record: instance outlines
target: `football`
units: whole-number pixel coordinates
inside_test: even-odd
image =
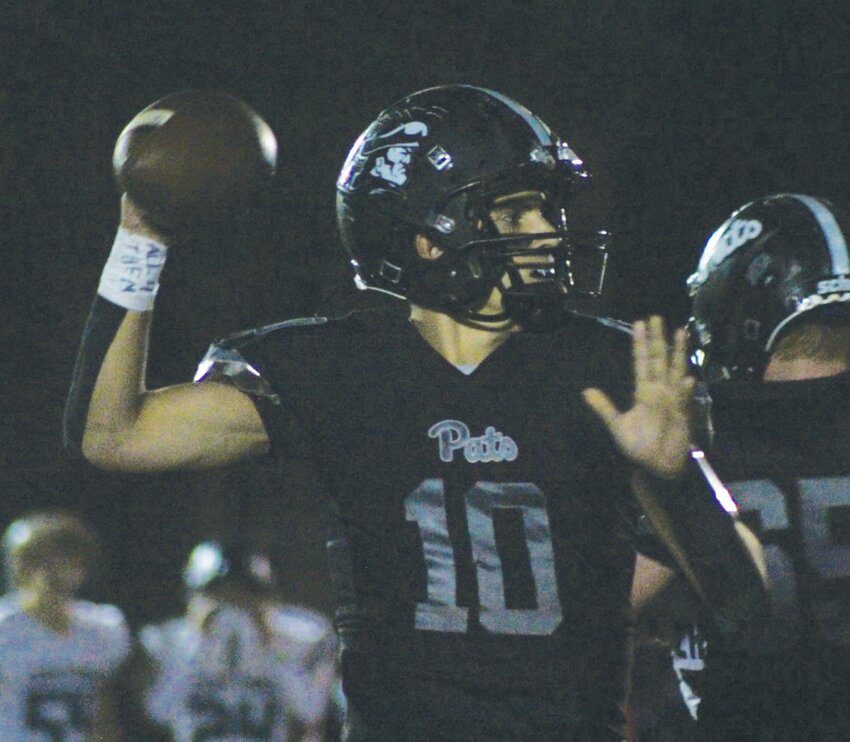
[[[277,157],[277,140],[271,128],[248,104],[224,92],[211,90],[187,90],[163,97],[136,114],[119,135],[113,152],[113,167],[118,186],[139,208],[150,223],[163,230],[180,230],[228,221],[250,204],[253,198],[269,184],[275,172]]]

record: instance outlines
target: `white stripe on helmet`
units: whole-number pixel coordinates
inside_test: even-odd
[[[850,257],[845,238],[834,216],[827,206],[819,200],[812,197],[798,194],[788,194],[806,205],[815,217],[825,237],[832,261],[832,269],[834,274],[843,275],[850,273]]]

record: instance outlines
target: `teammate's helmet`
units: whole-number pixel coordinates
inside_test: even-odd
[[[270,556],[263,551],[243,542],[204,541],[195,546],[190,554],[183,572],[184,585],[191,591],[205,591],[227,580],[242,584],[259,593],[268,593],[276,587],[276,578]]]
[[[510,317],[533,329],[545,324],[551,308],[562,309],[566,297],[577,299],[599,294],[604,274],[607,232],[594,233],[583,240],[567,230],[565,205],[588,180],[589,173],[576,153],[541,120],[512,99],[491,90],[463,84],[430,88],[412,94],[385,110],[358,138],[349,153],[337,182],[337,213],[340,236],[354,266],[356,286],[383,292],[464,318],[495,322]],[[521,191],[536,191],[544,194],[546,215],[557,231],[532,237],[551,240],[552,245],[531,251],[531,236],[499,236],[488,215],[494,197]],[[421,259],[414,250],[414,236],[421,233],[442,248],[443,254],[435,260]],[[502,290],[505,311],[496,316],[482,316],[479,312],[495,286]],[[535,256],[534,282],[524,282],[514,260],[520,256]],[[506,275],[509,287],[501,288]]]
[[[99,552],[99,541],[93,530],[77,516],[60,512],[47,511],[34,513],[13,521],[7,528],[3,536],[2,545],[7,581],[15,587],[31,570],[50,557],[61,557],[68,560],[77,558],[87,572],[91,569]]]
[[[810,312],[817,310],[818,320],[832,316],[850,316],[850,261],[847,242],[850,235],[850,213],[824,199],[798,194],[779,194],[758,199],[739,208],[708,238],[695,273],[687,280],[692,299],[691,336],[694,347],[693,359],[708,382],[734,378],[761,378],[779,334],[800,317],[814,317]]]

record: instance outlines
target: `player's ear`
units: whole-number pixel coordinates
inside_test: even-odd
[[[414,239],[416,252],[419,257],[428,260],[434,260],[440,257],[443,253],[443,249],[437,245],[424,235],[418,233]]]

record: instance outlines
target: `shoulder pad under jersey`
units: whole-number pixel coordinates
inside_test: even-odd
[[[324,640],[329,636],[333,636],[333,628],[331,622],[321,614],[300,606],[287,605],[280,607],[271,614],[270,621],[275,632],[290,639],[307,644],[313,644]]]
[[[225,380],[244,393],[270,400],[273,404],[280,404],[279,397],[260,373],[243,358],[239,351],[240,348],[273,332],[284,329],[320,325],[328,323],[330,319],[326,317],[315,316],[287,320],[260,327],[238,332],[220,339],[211,344],[207,352],[199,364],[193,380],[197,383],[209,380]]]
[[[7,594],[0,597],[0,623],[1,623],[20,612],[20,606],[14,594]]]
[[[588,314],[574,310],[569,310],[569,314],[586,319],[604,326],[629,335],[633,335],[633,326],[631,323],[611,317],[605,317]]]

